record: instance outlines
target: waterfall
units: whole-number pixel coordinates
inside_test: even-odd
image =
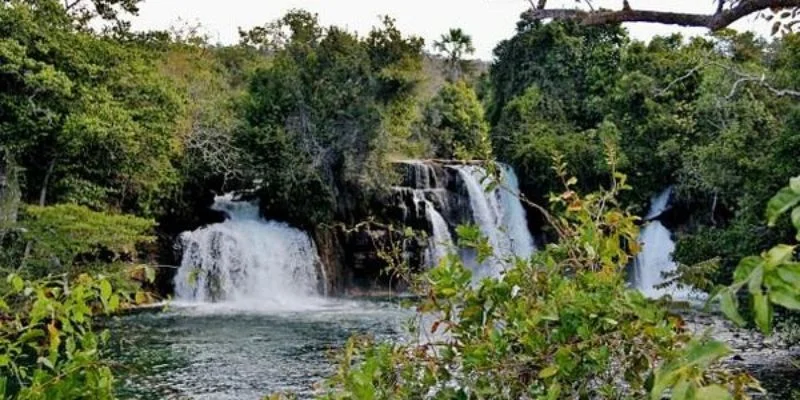
[[[420,201],[425,205],[426,219],[431,223],[432,233],[429,244],[428,260],[431,265],[438,265],[440,261],[446,257],[448,253],[454,249],[454,243],[451,236],[447,222],[444,218],[435,208],[434,203],[426,199],[423,190],[415,190],[414,195],[416,201]]]
[[[516,195],[519,191],[517,178],[510,167],[502,165],[502,177],[499,188],[490,188],[491,181],[487,177],[487,173],[484,168],[472,165],[453,166],[457,170],[468,192],[473,219],[487,238],[495,253],[496,258],[480,266],[474,266],[474,271],[478,277],[489,276],[497,276],[505,267],[505,261],[513,256],[522,257],[529,257],[534,251],[533,240],[527,227],[527,221],[524,209],[519,199]]]
[[[639,241],[643,246],[642,250],[637,256],[634,262],[634,287],[650,298],[659,298],[670,294],[673,298],[684,299],[689,297],[690,291],[672,286],[664,288],[655,288],[664,281],[662,273],[674,272],[678,267],[671,256],[675,249],[675,244],[671,237],[671,233],[657,218],[667,210],[673,188],[668,188],[661,193],[651,199],[651,207],[645,219],[649,221],[640,233]]]
[[[534,241],[528,228],[526,212],[518,196],[520,192],[518,178],[512,167],[505,164],[500,164],[502,169],[502,188],[500,189],[501,203],[505,211],[503,214],[503,223],[510,237],[512,252],[517,256],[523,258],[529,258],[535,251]]]
[[[212,209],[225,212],[228,220],[180,235],[183,254],[182,262],[174,283],[177,300],[189,302],[221,302],[259,309],[290,309],[303,308],[319,298],[317,289],[319,281],[317,268],[319,261],[315,245],[307,234],[286,224],[260,219],[257,204],[234,200],[232,194],[216,198]]]

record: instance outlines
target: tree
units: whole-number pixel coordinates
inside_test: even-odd
[[[720,30],[749,15],[757,13],[764,13],[766,20],[775,20],[773,28],[774,34],[779,31],[790,32],[800,23],[800,0],[716,0],[716,11],[712,14],[698,14],[661,11],[641,10],[632,7],[628,0],[624,0],[622,10],[610,10],[594,9],[591,1],[587,1],[591,9],[587,11],[579,9],[547,9],[547,0],[539,0],[537,4],[524,14],[524,18],[531,20],[558,19],[573,19],[587,25],[601,25],[628,22],[645,22],[678,25],[690,27],[704,27],[714,31]]]
[[[173,136],[176,117],[182,110],[178,94],[153,63],[155,54],[135,44],[125,44],[87,32],[75,26],[75,21],[58,2],[42,0],[35,5],[15,1],[0,8],[0,31],[5,32],[0,47],[0,57],[3,67],[0,72],[0,142],[5,152],[25,171],[24,198],[41,203],[70,201],[96,208],[110,207],[152,213],[169,183],[175,180],[171,158],[179,148]]]
[[[393,135],[405,133],[387,128],[384,119],[391,118],[413,94],[420,77],[423,41],[417,38],[403,36],[388,17],[363,39],[336,26],[322,28],[315,16],[303,11],[293,11],[277,22],[267,25],[269,29],[246,35],[248,44],[273,53],[271,63],[254,74],[246,98],[245,127],[237,136],[237,144],[246,151],[261,182],[262,207],[268,215],[306,227],[335,217],[350,218],[356,193],[367,191],[381,182],[379,170]]]
[[[455,156],[462,158],[479,158],[488,152],[482,146],[489,147],[488,130],[488,125],[485,119],[483,108],[474,90],[462,80],[445,85],[426,107],[423,122],[426,137],[431,141],[436,155],[443,158],[451,158]]]
[[[19,186],[17,180],[17,174],[16,167],[8,155],[6,150],[0,148],[0,247],[2,245],[5,234],[16,224],[20,199]]]
[[[464,55],[472,55],[475,51],[472,41],[472,37],[464,32],[461,28],[451,28],[447,34],[443,34],[440,40],[433,43],[434,49],[442,53],[445,58],[447,77],[452,82],[458,80],[464,72],[468,72],[470,66],[468,62],[463,59]]]
[[[560,108],[568,119],[581,129],[592,129],[604,118],[603,111],[597,107],[599,100],[607,96],[610,85],[619,74],[619,64],[624,44],[629,40],[626,33],[619,25],[613,24],[602,26],[582,26],[572,21],[557,21],[547,24],[537,21],[522,21],[518,24],[516,35],[500,43],[494,50],[496,61],[491,67],[490,74],[492,91],[488,107],[491,125],[496,125],[506,104],[533,85],[537,86],[553,106]]]
[[[93,19],[98,17],[110,21],[116,22],[119,26],[127,28],[127,23],[120,19],[123,14],[137,14],[139,10],[138,5],[142,0],[63,0],[65,10],[71,14],[80,24],[85,25]],[[35,3],[41,0],[27,0]]]

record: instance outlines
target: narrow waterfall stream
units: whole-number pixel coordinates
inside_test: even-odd
[[[429,264],[436,265],[449,254],[449,252],[454,250],[454,243],[447,223],[443,216],[436,209],[434,203],[426,199],[423,191],[419,189],[415,189],[414,194],[414,201],[424,204],[427,220],[431,222],[432,232],[429,243],[428,260]]]
[[[510,167],[502,165],[500,186],[490,190],[490,181],[484,168],[472,165],[453,166],[457,170],[468,191],[473,219],[488,239],[495,252],[495,258],[479,266],[473,265],[474,272],[478,278],[499,275],[505,267],[505,261],[513,256],[525,258],[529,257],[535,250],[533,239],[528,229],[526,214],[520,200],[517,196],[519,190],[518,179]]]
[[[522,258],[529,258],[536,250],[533,238],[529,230],[527,220],[527,214],[519,197],[520,193],[519,182],[518,178],[513,168],[506,164],[500,164],[502,169],[502,187],[499,189],[501,201],[501,205],[504,209],[503,216],[503,223],[510,238],[512,251],[515,256]]]
[[[672,194],[672,188],[668,188],[651,199],[651,206],[645,218],[646,224],[640,233],[639,240],[643,246],[642,250],[637,256],[634,262],[634,272],[633,281],[634,287],[647,296],[653,298],[658,298],[668,295],[675,299],[688,299],[691,293],[688,289],[671,286],[663,288],[657,287],[664,282],[663,274],[676,271],[677,265],[674,261],[672,255],[675,249],[675,243],[672,239],[672,234],[658,219],[668,208],[669,201]]]
[[[183,252],[182,262],[174,282],[176,298],[179,302],[200,303],[221,303],[234,308],[289,310],[309,308],[321,302],[318,290],[320,286],[319,261],[314,243],[307,234],[286,224],[260,219],[257,204],[234,200],[231,195],[217,197],[212,208],[227,215],[226,221],[181,234],[181,245]]]
[[[430,238],[426,257],[428,266],[435,265],[450,252],[458,252],[476,279],[499,275],[512,257],[529,258],[535,250],[534,242],[528,227],[526,212],[519,198],[519,182],[514,170],[508,165],[500,164],[500,180],[496,186],[483,166],[476,164],[440,163],[421,160],[407,160],[398,162],[404,169],[404,185],[392,188],[400,201],[404,221],[410,226],[426,226]],[[453,238],[457,225],[475,223],[487,238],[495,253],[495,257],[478,265],[472,251],[456,248]]]

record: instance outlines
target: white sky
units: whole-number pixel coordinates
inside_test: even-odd
[[[492,50],[498,42],[513,35],[519,15],[530,4],[525,0],[247,0],[146,0],[141,6],[140,15],[132,21],[134,28],[143,30],[150,29],[166,29],[186,23],[193,24],[200,23],[215,42],[230,44],[238,41],[238,27],[248,28],[277,19],[293,8],[301,8],[318,14],[323,25],[338,25],[360,33],[365,33],[378,23],[380,15],[389,15],[396,18],[398,26],[404,33],[424,37],[428,46],[451,27],[460,27],[472,36],[478,58],[490,60]],[[629,0],[633,8],[707,13],[713,11],[713,0]],[[633,24],[627,26],[634,37],[645,40],[655,35],[680,31],[689,35],[706,33],[701,29],[684,29],[674,26],[665,26],[654,24]],[[756,30],[764,34],[767,28],[765,23],[750,17],[734,26],[740,30]],[[594,0],[595,6],[604,6],[610,8],[620,8],[622,0]],[[574,0],[550,0],[553,6],[560,4],[571,8],[576,4]]]

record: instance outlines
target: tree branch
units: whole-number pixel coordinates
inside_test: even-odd
[[[75,7],[75,6],[81,2],[81,0],[74,0],[74,1],[70,3],[69,0],[65,0],[65,9],[68,11]]]
[[[743,72],[731,66],[715,61],[705,61],[692,68],[685,74],[669,83],[666,87],[656,90],[654,94],[657,97],[665,95],[677,84],[691,77],[703,68],[708,67],[717,67],[737,77],[737,79],[733,84],[729,93],[725,98],[727,101],[733,99],[741,86],[747,83],[755,83],[767,90],[777,97],[795,97],[800,98],[800,91],[791,89],[781,88],[777,88],[768,82],[766,74],[754,75]]]
[[[523,18],[530,20],[559,19],[568,19],[577,20],[584,25],[598,25],[628,22],[640,22],[655,23],[693,27],[703,27],[716,31],[727,27],[736,21],[751,14],[768,9],[778,9],[794,7],[800,7],[800,0],[741,0],[732,7],[724,10],[724,1],[720,0],[717,12],[713,14],[699,14],[644,10],[626,9],[615,11],[585,11],[578,9],[532,9],[523,14]]]

